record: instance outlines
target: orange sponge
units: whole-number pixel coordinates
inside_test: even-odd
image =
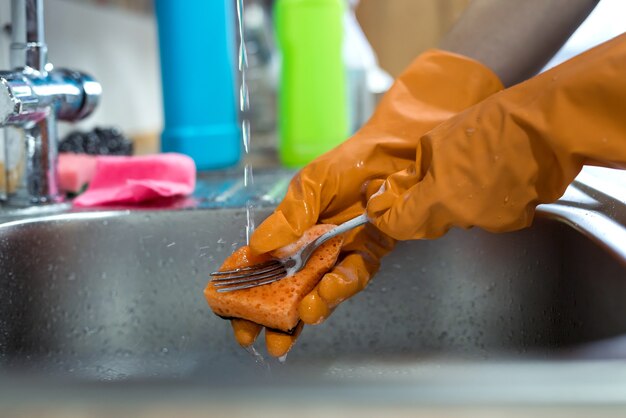
[[[303,269],[291,276],[270,284],[264,285],[254,288],[222,293],[218,293],[210,281],[206,287],[204,293],[210,307],[219,316],[230,318],[241,318],[257,323],[266,327],[289,332],[295,328],[299,321],[298,304],[316,285],[325,273],[333,267],[336,262],[342,243],[342,237],[335,237],[325,243],[315,251]],[[245,267],[266,261],[274,257],[283,258],[296,252],[303,246],[336,226],[325,224],[314,226],[306,231],[304,235],[296,242],[268,254],[257,255],[253,254],[248,246],[241,247],[225,260],[220,269],[222,271]]]

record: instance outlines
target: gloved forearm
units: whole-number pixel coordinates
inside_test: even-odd
[[[285,197],[271,216],[258,227],[251,239],[250,245],[253,251],[260,253],[268,252],[289,244],[299,238],[305,230],[317,223],[327,223],[340,224],[364,212],[366,202],[364,198],[374,192],[387,176],[413,163],[417,143],[422,135],[453,115],[480,101],[503,88],[495,74],[478,62],[460,55],[432,49],[420,55],[402,74],[383,98],[372,117],[361,130],[338,147],[321,156],[300,171],[292,180]],[[364,192],[369,184],[371,193]]]
[[[506,86],[514,85],[534,75],[548,62],[594,8],[599,0],[473,0],[459,20],[439,44],[442,49],[468,56],[481,62],[493,70]]]
[[[519,229],[531,223],[536,205],[557,200],[585,163],[625,168],[626,154],[626,35],[622,35],[534,78],[496,94],[443,123],[424,136],[419,143],[415,165],[388,177],[381,192],[368,201],[368,214],[382,231],[397,239],[434,238],[443,235],[451,226],[466,227],[477,226],[496,232]]]
[[[353,137],[340,146],[320,157],[301,170],[291,182],[285,198],[270,217],[259,226],[251,238],[251,248],[258,253],[268,252],[291,243],[300,237],[305,230],[317,223],[341,223],[364,212],[367,199],[389,175],[414,163],[415,150],[422,135],[446,119],[503,88],[496,75],[482,64],[462,56],[442,51],[430,50],[419,56],[398,79],[382,100],[370,121]],[[315,324],[324,320],[338,304],[364,288],[378,268],[382,257],[393,248],[395,241],[381,233],[370,224],[346,233],[338,262],[333,269],[324,276],[314,290],[304,297],[299,306],[300,319],[307,324]],[[266,341],[269,353],[276,356],[284,354],[294,343],[297,333],[292,335],[266,330]],[[243,345],[251,344],[262,328],[249,322],[233,321],[236,338]]]

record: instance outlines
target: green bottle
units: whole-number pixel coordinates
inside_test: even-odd
[[[279,155],[282,163],[290,168],[302,166],[344,141],[348,135],[348,121],[345,66],[342,53],[344,0],[277,0],[275,7],[275,20],[277,37],[282,60],[279,94]]]

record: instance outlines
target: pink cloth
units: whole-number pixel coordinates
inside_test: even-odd
[[[96,164],[95,173],[86,191],[74,200],[74,204],[78,206],[93,206],[114,203],[138,203],[161,197],[167,197],[191,194],[195,188],[196,168],[192,159],[184,155],[172,153],[143,156],[134,156],[130,157],[118,156],[102,156],[96,157]]]

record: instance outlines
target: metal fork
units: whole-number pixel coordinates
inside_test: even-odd
[[[320,236],[289,257],[281,259],[276,259],[250,266],[227,271],[218,271],[210,274],[213,285],[217,288],[217,292],[226,292],[255,287],[275,282],[284,278],[291,276],[302,269],[315,250],[324,243],[334,237],[345,232],[368,222],[366,214],[363,214],[341,224]]]

